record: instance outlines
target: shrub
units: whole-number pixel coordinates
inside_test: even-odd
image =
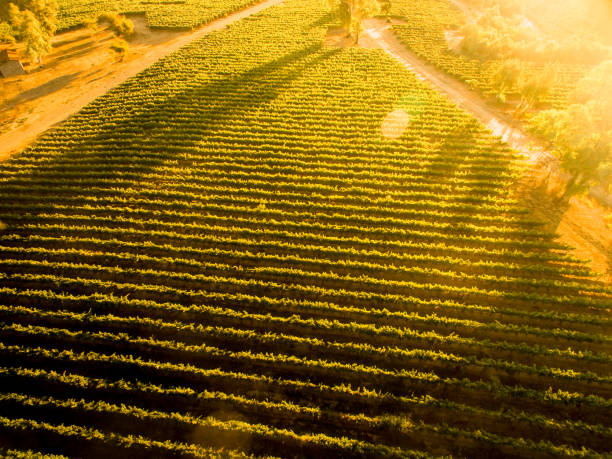
[[[134,26],[132,21],[124,16],[117,13],[111,12],[103,12],[98,17],[98,23],[107,24],[112,32],[118,37],[122,37],[124,39],[129,39],[133,35],[134,31]]]
[[[126,55],[129,50],[129,45],[125,39],[118,37],[116,37],[111,44],[110,48],[115,54],[116,60],[119,62],[123,61]]]

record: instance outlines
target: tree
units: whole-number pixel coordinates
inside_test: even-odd
[[[108,24],[110,30],[114,33],[116,37],[120,37],[124,39],[129,39],[134,33],[134,25],[132,21],[124,16],[113,12],[103,12],[98,17],[98,22]]]
[[[390,16],[391,10],[392,5],[391,0],[379,0],[380,8],[381,13],[386,16]]]
[[[521,102],[518,108],[519,110],[524,111],[541,103],[550,93],[556,81],[557,77],[554,67],[548,66],[543,70],[533,75],[523,78],[519,85],[519,89],[521,97]]]
[[[11,26],[8,23],[4,22],[0,22],[0,43],[5,43],[12,44],[16,41],[15,40]]]
[[[515,59],[505,61],[493,75],[492,80],[493,87],[497,90],[499,99],[502,103],[506,101],[506,92],[509,91],[518,86],[518,83],[523,70],[522,67],[521,62]]]
[[[540,113],[529,122],[531,130],[553,142],[559,154],[561,165],[571,176],[563,197],[584,191],[592,184],[600,184],[609,190],[612,177],[612,61],[607,61],[596,67],[579,82],[572,96],[574,102],[565,110],[548,110]]]
[[[23,0],[18,2],[20,6],[24,8],[22,11],[18,5],[11,3],[9,6],[9,15],[12,28],[17,38],[25,43],[27,56],[34,61],[42,64],[42,58],[51,52],[52,47],[51,40],[57,29],[57,5],[56,0]]]
[[[547,110],[536,115],[530,122],[531,130],[553,142],[557,150],[562,168],[569,173],[571,177],[561,198],[585,191],[593,184],[610,178],[610,164],[612,160],[612,131],[602,130],[602,115],[597,104],[590,102],[586,104],[573,104],[566,110]]]
[[[364,20],[376,14],[381,9],[377,0],[339,0],[337,14],[342,24],[342,26],[346,28],[349,35],[353,35],[355,38],[355,43],[358,43]]]
[[[23,8],[32,12],[33,14],[40,23],[40,25],[44,33],[50,37],[54,35],[57,29],[57,20],[58,6],[56,0],[26,0],[22,2],[23,4]]]

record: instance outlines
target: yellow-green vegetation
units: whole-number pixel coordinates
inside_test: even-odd
[[[59,28],[63,30],[80,25],[90,17],[104,12],[113,11],[125,14],[146,14],[148,25],[153,28],[176,29],[190,29],[212,21],[239,9],[246,7],[256,2],[256,0],[166,0],[159,1],[139,0],[58,0],[59,6]]]
[[[0,168],[0,280],[0,446],[8,450],[90,457],[318,456],[323,457],[597,457],[612,452],[612,385],[611,292],[520,208],[509,192],[521,170],[513,152],[472,119],[380,50],[325,48],[322,43],[333,19],[324,0],[289,0],[188,45],[84,108],[81,112]],[[407,122],[400,133],[384,137],[389,114],[402,112]]]
[[[502,103],[513,103],[514,114],[522,118],[526,113],[530,131],[550,141],[552,148],[558,152],[562,167],[572,175],[563,197],[587,191],[591,185],[600,184],[609,187],[612,179],[612,92],[610,83],[612,50],[605,31],[593,20],[594,35],[588,27],[590,19],[577,11],[600,11],[603,16],[612,19],[612,8],[595,0],[588,0],[581,6],[572,1],[548,8],[536,0],[503,1],[499,0],[464,0],[473,7],[473,14],[468,18],[447,0],[399,0],[392,3],[391,15],[406,19],[406,24],[396,24],[393,28],[405,44],[418,55],[451,75],[464,81],[487,96],[494,97]],[[564,28],[555,23],[554,18],[567,20]],[[540,16],[536,4],[540,5],[546,13]],[[529,20],[528,15],[539,19],[537,25]],[[452,39],[460,41],[456,47],[451,44]]]
[[[25,55],[33,61],[41,63],[43,57],[50,53],[52,48],[51,41],[57,27],[57,13],[58,9],[56,0],[15,0],[16,3],[10,3],[0,6],[0,16],[7,15],[10,23],[9,30],[4,26],[4,41],[12,42],[16,39],[25,43]]]
[[[380,11],[380,6],[378,0],[328,0],[341,24],[349,34],[355,38],[355,43],[359,42],[360,34],[363,28],[363,21],[372,16]],[[391,7],[388,3],[386,10]]]
[[[528,104],[532,106],[562,108],[567,107],[569,94],[592,65],[578,62],[574,59],[558,59],[565,52],[552,45],[548,46],[534,36],[533,30],[519,27],[516,19],[507,19],[494,9],[485,11],[472,22],[458,9],[447,0],[399,0],[392,2],[391,15],[405,19],[406,24],[394,24],[393,29],[405,44],[419,56],[454,77],[461,79],[471,87],[490,97],[499,97],[504,102],[514,99],[523,105]],[[498,75],[509,61],[519,62],[521,71],[515,85],[503,87],[498,86]],[[449,44],[449,34],[461,40],[459,48],[453,49]],[[605,58],[609,53],[608,48],[602,49],[595,61]]]
[[[572,175],[566,188],[565,196],[584,191],[594,184],[600,184],[611,190],[612,180],[612,59],[597,66],[580,81],[571,98],[572,103],[567,109],[542,111],[530,120],[530,127],[532,131],[551,141],[557,150],[563,167]]]

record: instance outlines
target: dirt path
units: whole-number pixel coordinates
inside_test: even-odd
[[[161,58],[214,31],[220,30],[234,22],[257,13],[271,6],[282,3],[282,0],[266,0],[257,4],[210,23],[192,32],[151,31],[144,24],[144,18],[135,19],[138,34],[132,44],[126,62],[115,64],[107,49],[110,34],[100,34],[92,39],[82,31],[72,32],[55,37],[55,45],[66,46],[69,50],[62,55],[50,56],[45,69],[20,77],[3,80],[0,95],[0,120],[5,120],[5,129],[0,130],[0,162],[20,151],[35,140],[39,135],[62,122],[101,95],[147,68]]]
[[[469,112],[491,130],[495,135],[500,137],[535,163],[550,162],[555,162],[556,158],[540,146],[535,145],[533,139],[522,129],[520,125],[509,116],[502,112],[493,108],[477,93],[468,88],[465,84],[447,75],[433,66],[424,62],[417,56],[404,46],[385,20],[375,18],[364,21],[365,32],[361,43],[368,47],[381,48],[404,65],[408,69],[414,73],[422,80],[426,80],[451,99],[460,107]]]
[[[557,232],[559,240],[575,248],[574,255],[590,261],[592,269],[602,274],[602,280],[612,283],[612,230],[606,224],[604,218],[610,211],[590,198],[583,199],[573,198],[566,205],[560,206],[555,197],[566,179],[559,167],[557,159],[523,130],[522,126],[508,115],[492,107],[477,93],[471,90],[464,84],[423,61],[403,45],[385,20],[373,18],[365,21],[365,31],[360,45],[370,48],[380,48],[399,61],[409,70],[415,73],[419,79],[427,81],[459,106],[471,114],[526,158],[530,171],[517,186],[519,197],[533,212],[535,216],[546,222],[549,230]],[[607,199],[607,196],[599,195],[598,199]],[[591,194],[596,194],[598,190],[593,190]]]

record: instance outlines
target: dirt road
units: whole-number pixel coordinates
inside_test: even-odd
[[[568,178],[560,170],[557,158],[524,131],[520,124],[504,113],[492,107],[477,93],[468,88],[465,84],[445,74],[433,66],[424,62],[412,52],[404,46],[385,20],[375,18],[366,20],[364,25],[365,29],[361,45],[370,48],[380,48],[396,59],[421,80],[426,80],[460,107],[471,114],[526,158],[527,163],[531,166],[529,172],[517,187],[517,193],[524,204],[530,208],[535,216],[547,223],[548,229],[559,233],[559,240],[575,248],[574,255],[589,261],[593,270],[602,273],[602,280],[612,283],[612,231],[606,224],[604,219],[609,210],[590,199],[573,198],[566,204],[556,203],[555,196]],[[610,197],[600,194],[597,198],[605,201]],[[594,189],[591,194],[598,193]]]
[[[535,163],[555,161],[554,157],[541,146],[534,145],[533,139],[525,133],[518,123],[502,112],[493,108],[477,93],[468,88],[465,84],[447,75],[433,66],[424,62],[417,56],[403,45],[385,20],[375,18],[364,21],[365,31],[363,41],[366,46],[381,48],[404,65],[408,69],[416,74],[420,79],[428,81],[441,92],[445,94],[459,106],[473,115],[494,133]]]
[[[20,107],[18,115],[19,121],[0,134],[0,161],[4,160],[33,142],[39,135],[51,128],[58,125],[86,105],[116,86],[147,68],[161,58],[214,31],[220,30],[234,22],[257,13],[271,6],[282,3],[282,0],[266,0],[262,2],[212,22],[192,32],[179,33],[173,32],[158,32],[145,30],[140,43],[136,42],[130,51],[132,57],[122,64],[115,64],[111,62],[91,62],[93,56],[84,54],[82,49],[73,54],[81,54],[80,58],[92,71],[67,71],[65,75],[59,75],[52,69],[47,73],[54,76],[32,88],[28,88],[21,92],[27,94],[27,98],[18,93],[13,99],[25,99],[23,103],[32,102],[28,107]],[[5,112],[16,109],[15,103],[11,104],[10,100],[0,105]],[[5,86],[18,82],[4,81]],[[58,36],[56,40],[66,40],[66,37]]]

